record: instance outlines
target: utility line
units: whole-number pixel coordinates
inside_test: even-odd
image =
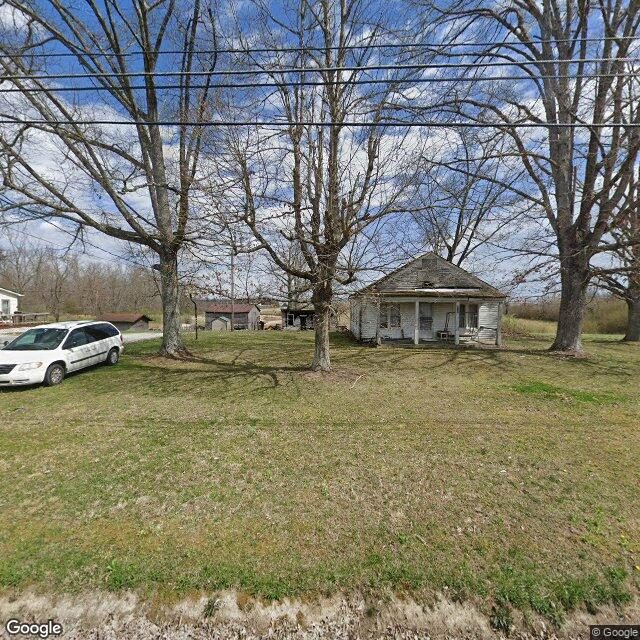
[[[546,59],[531,61],[511,61],[452,63],[385,64],[358,66],[323,67],[309,68],[305,67],[275,68],[264,70],[243,69],[235,70],[228,69],[217,71],[159,71],[75,73],[51,74],[23,75],[5,75],[0,78],[8,81],[94,78],[98,79],[140,77],[202,77],[225,76],[263,75],[271,73],[302,73],[387,71],[401,71],[453,68],[465,69],[483,67],[496,67],[553,64],[580,64],[604,62],[640,62],[638,58],[608,58],[590,58],[571,60]]]
[[[309,52],[309,51],[387,49],[405,49],[426,48],[439,49],[455,47],[504,46],[526,46],[521,40],[497,42],[493,41],[486,41],[463,43],[445,42],[439,43],[420,43],[416,42],[406,43],[378,43],[354,45],[319,46],[257,48],[231,48],[212,50],[197,50],[193,53],[204,55],[226,54],[283,53]],[[21,54],[9,55],[6,57],[15,58],[26,56],[33,58],[58,58],[71,57],[76,58],[81,56],[110,57],[116,58],[143,55],[144,51],[124,52],[120,53],[110,52],[95,52],[83,50],[72,52],[32,53],[28,51]],[[593,37],[563,38],[550,40],[532,39],[530,44],[557,44],[571,42],[594,42],[639,40],[640,36],[601,36]],[[183,49],[153,52],[158,55],[179,55],[189,52]]]
[[[394,121],[378,122],[364,122],[302,121],[290,122],[282,120],[268,121],[186,121],[173,120],[153,121],[132,120],[130,121],[116,120],[58,120],[54,122],[42,120],[0,119],[0,125],[11,125],[36,126],[46,125],[53,127],[64,125],[151,126],[185,126],[189,127],[252,126],[280,126],[291,127],[298,126],[347,127],[368,128],[398,127],[417,128],[421,127],[444,128],[458,128],[462,127],[477,128],[495,127],[500,129],[507,128],[529,128],[558,129],[567,128],[571,129],[586,128],[640,128],[640,124],[624,123],[535,123],[528,122],[518,123],[443,122],[435,121],[411,122]],[[7,114],[0,114],[5,119]]]
[[[240,89],[259,88],[275,88],[305,86],[367,85],[372,84],[401,84],[413,83],[418,84],[448,82],[516,81],[553,80],[572,80],[628,77],[628,74],[581,74],[576,76],[529,75],[511,76],[492,76],[465,78],[455,77],[438,78],[434,77],[409,79],[411,78],[387,79],[377,78],[366,80],[314,81],[265,82],[245,83],[190,84],[189,89],[219,89],[236,88]],[[85,86],[75,87],[65,86],[59,87],[0,88],[0,94],[7,93],[70,92],[105,91],[113,91],[112,87],[100,86]],[[154,90],[183,90],[184,86],[173,84],[164,84],[162,85],[154,85]],[[126,88],[132,90],[145,90],[149,88],[145,85],[134,85]]]
[[[64,251],[78,255],[83,255],[97,260],[110,262],[115,264],[119,264],[123,261],[142,268],[148,269],[148,267],[140,264],[122,256],[120,256],[87,241],[83,240],[82,242],[108,254],[116,258],[118,260],[112,260],[103,256],[97,256],[88,252],[84,251],[75,250],[70,247],[67,247],[49,239],[45,238],[18,228],[14,228],[13,230],[28,237],[56,246],[58,251]],[[50,222],[48,222],[58,230],[73,236],[74,234]]]

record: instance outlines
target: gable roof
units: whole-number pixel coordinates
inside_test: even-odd
[[[11,296],[19,297],[23,297],[23,294],[18,293],[2,287],[0,287],[0,292],[2,292],[10,295]]]
[[[355,295],[363,295],[369,293],[383,293],[389,295],[398,295],[417,294],[428,297],[454,297],[458,296],[473,297],[506,298],[503,293],[469,272],[445,260],[433,252],[429,252],[414,259],[373,283],[358,291]]]
[[[135,323],[141,320],[149,321],[153,320],[145,314],[135,313],[118,313],[104,314],[98,319],[103,321],[110,322],[120,322]]]
[[[232,314],[230,313],[248,313],[255,308],[259,310],[259,306],[252,304],[234,304],[232,310],[232,305],[228,304],[214,303],[209,306],[206,310],[206,312],[213,313]]]

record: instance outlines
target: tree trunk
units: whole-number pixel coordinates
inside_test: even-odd
[[[581,336],[586,306],[586,296],[589,279],[588,270],[588,261],[576,259],[564,260],[561,269],[561,302],[555,339],[550,349],[552,351],[561,351],[576,355],[582,354]]]
[[[332,288],[330,280],[326,278],[322,285],[315,288],[312,298],[314,309],[315,345],[314,356],[311,367],[313,371],[331,371],[329,336],[330,320],[332,293]]]
[[[180,332],[181,322],[179,304],[179,288],[177,255],[173,253],[160,255],[161,290],[163,321],[163,338],[160,353],[165,356],[175,357],[185,351]]]
[[[626,333],[623,339],[624,341],[635,342],[640,342],[640,295],[639,297],[629,298],[626,300],[628,308],[628,321]]]

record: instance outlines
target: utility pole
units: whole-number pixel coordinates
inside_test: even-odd
[[[235,293],[235,247],[232,247],[231,254],[231,273],[230,286],[231,308],[231,331],[235,330],[234,329],[235,321],[234,315]]]

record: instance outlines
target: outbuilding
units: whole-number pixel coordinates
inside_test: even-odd
[[[149,323],[152,319],[145,314],[135,313],[113,313],[111,314],[106,314],[97,319],[100,320],[109,322],[115,326],[122,332],[130,330],[137,331],[145,331],[149,330]]]
[[[506,295],[469,272],[445,260],[434,253],[428,253],[411,261],[379,280],[355,293],[350,299],[350,330],[359,340],[383,342],[404,341],[416,344],[443,341],[458,344],[462,342],[480,342],[501,345],[501,322]]]
[[[260,310],[257,305],[240,303],[236,304],[220,303],[212,303],[205,311],[205,328],[208,330],[213,330],[213,321],[222,318],[229,319],[230,325],[233,317],[233,328],[236,330],[258,330],[260,327]]]
[[[8,321],[12,319],[13,314],[17,312],[19,305],[19,299],[23,297],[23,294],[22,294],[0,287],[0,321]]]

